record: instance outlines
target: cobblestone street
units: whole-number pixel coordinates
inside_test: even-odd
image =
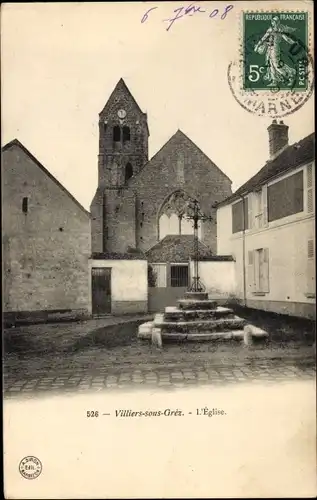
[[[253,364],[239,363],[234,366],[207,366],[178,367],[160,366],[153,369],[142,369],[128,368],[118,369],[100,368],[96,370],[79,369],[75,370],[66,369],[57,374],[48,373],[32,378],[17,379],[7,378],[5,383],[6,397],[11,397],[23,395],[31,395],[50,392],[63,393],[69,393],[87,391],[97,391],[120,389],[132,389],[145,387],[174,388],[184,387],[188,385],[213,385],[248,382],[273,383],[294,379],[313,379],[316,375],[314,361],[310,359],[296,365],[295,363],[270,361],[264,362],[260,360]]]
[[[314,348],[305,341],[291,340],[284,344],[280,342],[260,343],[246,348],[240,343],[193,343],[167,344],[160,350],[153,347],[149,342],[139,341],[136,337],[137,326],[145,319],[117,318],[109,318],[102,320],[78,323],[22,326],[5,332],[4,387],[6,397],[34,396],[36,394],[110,391],[149,388],[173,389],[187,386],[233,384],[248,382],[272,383],[292,379],[315,379],[315,357]]]

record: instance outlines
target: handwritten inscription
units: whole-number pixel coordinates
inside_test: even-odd
[[[198,13],[203,14],[209,18],[215,18],[217,17],[222,20],[226,18],[228,14],[234,7],[233,5],[227,5],[224,9],[218,10],[220,9],[215,8],[211,11],[207,11],[200,6],[195,4],[191,4],[187,7],[183,6],[179,7],[173,10],[173,13],[170,18],[164,19],[163,18],[163,22],[167,23],[166,31],[169,31],[175,22],[187,16],[192,16]],[[145,23],[154,13],[152,12],[159,8],[157,7],[152,7],[146,11],[141,20],[141,23]]]

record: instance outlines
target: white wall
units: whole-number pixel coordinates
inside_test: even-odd
[[[148,291],[147,282],[147,267],[148,265],[146,260],[98,260],[89,260],[89,267],[90,285],[89,287],[91,295],[91,267],[108,267],[112,269],[111,280],[112,301],[147,301],[147,295]]]
[[[208,293],[218,297],[224,296],[226,297],[232,294],[235,294],[236,289],[235,274],[235,263],[232,261],[203,261],[199,263],[199,269],[198,267],[199,276]],[[194,275],[194,262],[191,260],[190,267],[190,272],[192,278]]]
[[[315,297],[307,297],[308,270],[308,254],[307,250],[308,240],[315,239],[315,215],[308,210],[306,189],[304,189],[304,211],[299,213],[270,222],[264,228],[253,227],[245,231],[245,255],[243,259],[243,232],[232,234],[232,205],[230,204],[219,208],[217,212],[217,254],[231,254],[235,260],[236,293],[238,298],[244,299],[244,277],[243,270],[245,257],[246,281],[246,298],[249,305],[251,301],[266,305],[277,312],[288,312],[288,302],[290,306],[289,310],[292,310],[291,304],[301,304],[305,306],[312,306],[315,302]],[[248,252],[262,248],[269,248],[269,292],[261,295],[254,293],[249,284],[248,277]],[[306,173],[303,181],[306,183]],[[269,304],[276,304],[271,307]]]
[[[231,255],[232,253],[231,236],[232,238],[232,217],[231,204],[217,208],[217,255]]]

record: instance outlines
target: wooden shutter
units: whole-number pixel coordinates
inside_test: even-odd
[[[248,229],[252,229],[253,227],[253,193],[250,193],[248,196]]]
[[[313,213],[314,211],[314,176],[313,165],[311,164],[307,166],[306,175],[306,187],[307,207],[307,212],[309,213]]]
[[[248,257],[247,276],[247,282],[249,291],[252,292],[255,290],[255,268],[254,255],[254,251],[252,250],[253,251],[248,251]]]
[[[307,287],[306,294],[311,295],[315,296],[315,243],[314,239],[309,239],[307,245],[307,273],[306,275]]]
[[[263,287],[262,291],[266,293],[270,292],[269,291],[269,250],[268,248],[264,248],[263,251],[263,264],[262,262],[263,268],[263,273],[262,271],[263,279]]]
[[[267,185],[264,185],[262,188],[262,226],[265,227],[268,225],[268,212],[267,193]]]

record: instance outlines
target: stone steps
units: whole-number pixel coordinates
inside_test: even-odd
[[[185,292],[184,298],[186,299],[203,300],[207,300],[208,298],[208,293],[206,292]]]
[[[211,332],[208,331],[204,332],[198,332],[192,333],[182,334],[178,332],[161,332],[161,336],[163,340],[184,341],[213,341],[239,339],[244,339],[245,332],[242,328],[238,330],[227,331]]]
[[[197,319],[203,320],[206,319],[213,319],[223,317],[230,317],[234,316],[233,310],[228,308],[218,306],[216,309],[207,310],[191,309],[180,309],[176,307],[166,307],[164,316],[165,320],[170,321],[189,321]]]
[[[165,319],[154,317],[154,326],[160,328],[161,328],[162,333],[169,332],[178,332],[182,334],[188,334],[190,333],[207,331],[211,332],[233,330],[241,329],[245,326],[246,322],[244,319],[235,316],[232,318],[225,318],[202,320],[199,319],[191,321],[168,321]]]
[[[207,300],[185,299],[179,299],[177,302],[180,309],[187,309],[185,310],[192,309],[203,310],[207,309],[211,310],[217,308],[217,302],[213,300]]]

